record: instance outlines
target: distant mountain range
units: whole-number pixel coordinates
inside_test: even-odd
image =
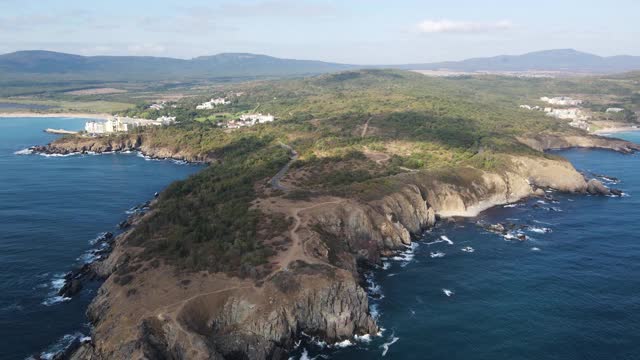
[[[364,66],[305,60],[285,59],[246,53],[228,53],[200,57],[189,60],[159,57],[111,56],[84,56],[45,51],[20,51],[0,56],[0,77],[9,80],[47,79],[55,80],[163,80],[248,77],[275,77],[309,75],[352,69],[371,68],[391,68],[413,70],[442,70],[472,72],[483,71],[554,71],[580,73],[613,73],[640,70],[640,56],[623,56],[603,57],[569,49],[534,52],[516,56],[506,55],[484,58],[477,58],[454,62],[445,62],[421,64]]]
[[[534,52],[521,55],[505,55],[483,58],[475,58],[454,62],[444,62],[424,64],[412,64],[399,66],[399,68],[417,70],[445,70],[470,72],[485,71],[553,71],[577,73],[614,73],[640,70],[640,56],[621,56],[603,57],[570,49],[559,49]]]
[[[161,80],[238,77],[292,76],[332,72],[354,68],[354,66],[317,61],[303,60],[283,59],[262,55],[243,53],[228,53],[199,57],[189,60],[161,57],[121,56],[83,56],[39,50],[35,51],[20,51],[0,56],[0,75],[15,79],[32,78],[79,80]]]

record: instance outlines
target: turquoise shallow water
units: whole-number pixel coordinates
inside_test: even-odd
[[[161,190],[174,180],[185,178],[202,167],[193,165],[180,165],[170,161],[148,161],[133,154],[89,156],[47,157],[36,155],[16,155],[15,152],[33,145],[48,143],[56,137],[42,132],[44,128],[82,129],[85,120],[52,118],[21,118],[17,119],[0,119],[0,359],[22,359],[56,344],[65,335],[79,332],[88,333],[84,311],[94,294],[98,284],[89,285],[77,297],[61,303],[53,295],[62,275],[76,265],[86,260],[86,251],[92,248],[90,241],[103,231],[116,231],[116,225],[126,217],[126,210],[152,198],[154,193]]]
[[[295,353],[295,358],[368,359],[388,358],[397,359],[594,359],[640,359],[640,157],[595,150],[571,150],[559,152],[580,170],[617,177],[622,181],[614,186],[623,190],[630,196],[619,198],[551,194],[559,203],[530,201],[514,207],[499,207],[485,212],[477,218],[441,224],[418,241],[411,261],[389,261],[389,269],[375,271],[372,276],[382,299],[371,299],[373,309],[379,313],[379,324],[385,329],[379,337],[373,336],[370,341],[356,341],[352,346],[329,349],[305,342]],[[487,232],[476,225],[477,220],[489,223],[506,222],[530,226],[523,232],[531,238],[524,242],[515,240],[507,241],[500,235]],[[640,132],[615,135],[640,143]],[[454,243],[430,243],[439,240],[444,235]],[[443,252],[445,257],[431,257],[431,253]],[[472,253],[461,251],[468,246],[474,249]],[[451,296],[445,295],[443,289],[451,290]],[[543,228],[551,229],[545,234]]]

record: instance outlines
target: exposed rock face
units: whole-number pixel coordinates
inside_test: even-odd
[[[188,289],[179,302],[169,303],[162,298],[146,299],[141,302],[131,299],[126,304],[125,289],[108,280],[91,306],[90,315],[98,317],[94,333],[95,343],[90,355],[102,359],[223,359],[236,358],[259,359],[279,359],[286,358],[295,338],[302,332],[334,342],[351,337],[355,334],[372,333],[378,331],[375,323],[369,315],[367,295],[352,273],[327,265],[296,262],[289,266],[289,270],[278,273],[259,287],[238,279],[232,282],[235,286],[208,292],[193,291],[193,296]],[[135,275],[142,282],[158,281],[157,274],[149,272]],[[211,282],[211,278],[200,279],[194,275],[194,286],[199,287]],[[149,312],[150,302],[164,304]]]
[[[640,151],[640,145],[629,142],[624,140],[593,135],[569,135],[547,134],[542,134],[532,137],[523,137],[517,138],[520,142],[538,151],[543,151],[555,149],[578,148],[591,148],[606,149],[626,153],[630,153],[636,151]]]
[[[35,146],[30,149],[39,153],[64,155],[78,153],[95,153],[116,152],[139,151],[146,156],[153,158],[182,160],[192,162],[203,162],[208,163],[214,161],[206,154],[194,154],[184,150],[150,145],[143,135],[137,135],[131,134],[114,137],[92,137],[74,136],[61,138],[50,144],[43,146]]]
[[[170,266],[154,267],[144,263],[127,285],[117,285],[113,275],[108,278],[89,308],[89,316],[94,324],[93,346],[82,346],[82,359],[283,359],[302,332],[333,342],[361,334],[377,332],[377,327],[369,312],[367,295],[361,285],[358,262],[377,263],[382,255],[386,255],[411,243],[411,236],[434,224],[437,216],[472,216],[492,206],[513,202],[536,193],[541,188],[549,187],[568,192],[581,192],[603,190],[594,182],[587,183],[568,161],[538,157],[511,156],[504,171],[494,173],[471,168],[456,169],[447,174],[434,175],[427,172],[400,174],[395,179],[402,185],[395,193],[367,202],[345,199],[309,210],[306,214],[311,220],[298,230],[304,251],[311,259],[293,261],[261,282],[226,277],[221,274],[189,274],[189,286],[181,286],[180,275]],[[94,269],[98,274],[107,275],[125,264],[139,249],[128,247],[120,237],[110,257]],[[553,143],[549,140],[540,147],[547,148]]]
[[[587,184],[587,191],[589,194],[596,195],[610,195],[611,191],[606,187],[598,180],[594,179],[591,179]]]

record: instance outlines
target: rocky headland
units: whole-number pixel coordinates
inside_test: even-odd
[[[370,200],[332,196],[320,196],[296,201],[279,194],[254,206],[265,213],[280,213],[293,220],[286,233],[292,243],[273,258],[273,271],[263,276],[241,278],[222,273],[186,272],[156,259],[140,256],[145,250],[128,241],[130,230],[115,238],[113,251],[106,260],[92,264],[92,271],[106,279],[88,310],[93,326],[92,341],[81,345],[69,358],[81,359],[284,359],[303,333],[317,337],[331,344],[360,335],[378,333],[378,328],[369,310],[362,269],[380,264],[380,258],[402,250],[411,244],[413,238],[442,218],[474,215],[493,206],[515,202],[530,196],[543,196],[546,188],[572,193],[611,194],[598,180],[586,179],[567,161],[556,157],[505,155],[504,164],[500,171],[489,171],[468,167],[456,168],[445,174],[427,171],[396,174],[391,181],[401,185],[392,193]],[[97,138],[64,138],[50,145],[32,148],[38,152],[61,154],[89,152],[140,151],[148,156],[194,161],[215,162],[208,154],[192,154],[180,150],[149,146],[145,137],[133,136],[114,141]],[[575,147],[602,148],[626,153],[640,149],[637,145],[620,140],[588,136],[540,135],[519,140],[537,151]]]

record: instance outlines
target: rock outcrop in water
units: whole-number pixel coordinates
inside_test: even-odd
[[[473,216],[492,206],[509,203],[539,193],[541,188],[552,188],[568,192],[584,193],[598,188],[594,182],[587,183],[568,161],[538,157],[509,156],[504,171],[491,172],[470,168],[459,168],[445,174],[426,172],[405,173],[393,177],[398,189],[382,198],[369,201],[341,198],[306,200],[305,205],[290,199],[284,208],[299,207],[299,220],[290,230],[297,245],[280,259],[282,265],[268,276],[257,281],[201,272],[184,274],[156,259],[132,260],[144,250],[127,243],[127,232],[117,239],[115,249],[107,260],[94,265],[94,272],[108,277],[89,308],[88,314],[94,326],[92,343],[83,345],[73,359],[285,359],[294,342],[304,333],[331,343],[378,330],[368,307],[368,297],[363,287],[359,264],[380,264],[380,256],[387,256],[410,245],[412,237],[435,223],[438,217]],[[57,144],[44,150],[51,151],[94,151],[95,146],[62,148]],[[535,144],[543,148],[554,147],[554,141],[537,139]],[[609,148],[629,150],[633,147],[613,142]],[[134,148],[143,149],[144,140]]]

